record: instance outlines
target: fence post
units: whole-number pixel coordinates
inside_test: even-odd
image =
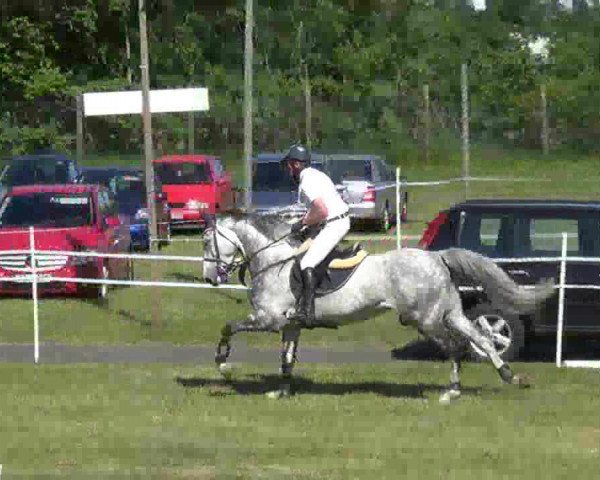
[[[29,229],[30,251],[30,264],[32,279],[32,295],[33,305],[34,327],[34,363],[38,365],[39,357],[39,328],[38,305],[38,297],[37,266],[34,227],[30,225]]]
[[[401,205],[400,199],[401,195],[400,180],[400,176],[401,168],[397,166],[396,171],[396,246],[397,250],[401,249]]]
[[[562,232],[562,242],[561,257],[559,281],[558,318],[557,330],[556,355],[556,367],[562,367],[562,339],[563,333],[564,311],[565,284],[566,276],[567,237],[567,232]]]

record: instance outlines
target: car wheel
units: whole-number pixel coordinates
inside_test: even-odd
[[[483,304],[475,307],[467,312],[468,317],[479,331],[493,341],[495,349],[502,359],[506,361],[512,361],[518,359],[525,344],[525,326],[523,320],[516,315],[506,315],[494,309],[491,306]],[[487,359],[487,355],[481,349],[471,342],[469,342],[470,349],[469,354],[470,358],[475,361],[482,361]]]
[[[386,206],[382,212],[379,224],[380,229],[384,232],[388,232],[391,226],[391,218],[388,207]]]

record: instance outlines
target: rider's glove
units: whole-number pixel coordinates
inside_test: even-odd
[[[291,225],[291,234],[297,234],[301,232],[305,226],[302,222],[302,220],[299,220],[299,221]]]

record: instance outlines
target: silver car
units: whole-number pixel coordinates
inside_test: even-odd
[[[396,204],[396,184],[395,171],[387,165],[383,157],[372,155],[340,154],[328,154],[325,161],[325,169],[349,206],[351,220],[355,221],[360,220],[374,222],[382,231],[387,231],[397,219]],[[400,201],[401,210],[400,215],[401,221],[406,221],[407,194],[403,192]]]

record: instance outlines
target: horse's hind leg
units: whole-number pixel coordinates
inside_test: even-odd
[[[457,356],[453,355],[452,358],[452,368],[450,376],[450,382],[449,387],[440,397],[439,402],[442,404],[449,404],[453,400],[459,398],[461,394],[460,375],[461,363]]]
[[[468,318],[460,310],[454,310],[447,315],[445,319],[447,325],[454,330],[466,338],[474,343],[485,352],[498,372],[504,383],[517,383],[518,378],[515,377],[509,365],[500,358],[491,340],[479,332]]]
[[[282,382],[279,389],[274,391],[268,392],[267,397],[275,399],[291,396],[291,384],[293,368],[296,361],[296,354],[301,330],[298,328],[285,328],[282,333],[281,364],[281,372]]]

